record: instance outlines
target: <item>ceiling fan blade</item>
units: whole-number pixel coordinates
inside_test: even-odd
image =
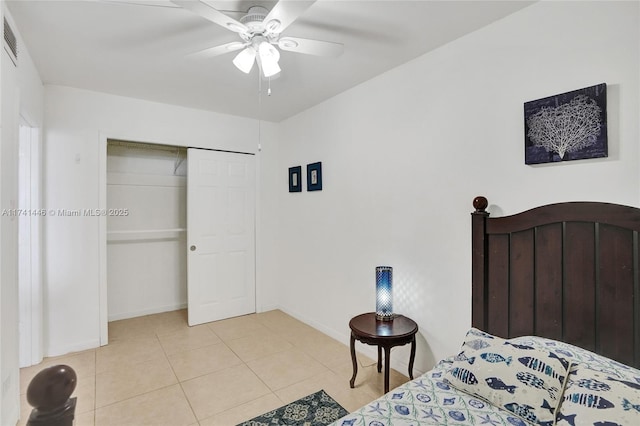
[[[237,33],[244,34],[248,32],[248,28],[243,24],[219,11],[203,1],[197,0],[171,0],[171,2],[195,13],[204,18],[221,26]]]
[[[269,33],[280,33],[283,31],[310,7],[316,0],[304,0],[306,1],[297,0],[293,1],[289,0],[280,0],[278,2],[264,19],[265,27]]]
[[[157,7],[176,8],[180,6],[173,4],[168,0],[87,0],[90,1],[95,1],[105,3],[112,3],[130,5],[140,6]]]
[[[323,56],[336,57],[341,55],[344,50],[344,44],[331,42],[307,39],[295,37],[281,37],[278,42],[278,45],[282,50],[319,56]]]
[[[248,45],[248,43],[236,42],[231,42],[225,44],[209,48],[196,52],[189,54],[190,57],[213,57],[217,56],[242,49]]]

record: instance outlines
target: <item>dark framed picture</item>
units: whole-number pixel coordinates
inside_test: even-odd
[[[606,83],[596,85],[524,103],[525,139],[525,164],[536,164],[602,157],[608,157],[607,131],[606,90]]]
[[[289,192],[302,192],[301,175],[301,166],[289,167]]]
[[[315,191],[322,190],[322,172],[321,161],[316,163],[308,164],[307,167],[307,191]]]

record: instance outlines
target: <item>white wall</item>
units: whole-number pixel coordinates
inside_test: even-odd
[[[99,174],[100,142],[103,137],[128,140],[256,153],[258,140],[258,122],[255,120],[58,86],[46,86],[45,103],[46,132],[45,137],[45,205],[48,210],[97,208],[99,201]],[[99,279],[100,275],[99,220],[95,217],[47,217],[45,221],[45,272],[47,292],[45,320],[47,324],[45,350],[46,355],[55,355],[97,346],[99,342]],[[262,123],[262,152],[257,153],[262,175],[257,178],[262,191],[273,191],[269,187],[274,167],[272,150],[277,150],[277,127],[271,123]],[[275,305],[274,292],[270,291],[267,282],[262,291],[263,298],[258,300],[258,308]],[[268,218],[257,216],[257,238],[261,240],[261,232],[272,227]],[[257,246],[258,258],[265,248]]]
[[[18,192],[18,132],[21,114],[34,127],[42,127],[43,89],[39,76],[27,51],[22,48],[24,44],[18,30],[6,8],[4,2],[0,3],[0,19],[6,17],[17,36],[19,49],[19,58],[18,67],[14,66],[4,49],[0,50],[1,78],[0,91],[2,95],[1,107],[0,182],[0,208],[9,212],[17,208]],[[0,218],[0,234],[1,238],[0,251],[0,376],[1,380],[0,387],[1,400],[0,407],[0,424],[5,425],[14,424],[18,421],[19,407],[18,310],[18,217],[8,213]]]
[[[436,360],[456,352],[471,321],[470,213],[474,196],[486,195],[493,213],[509,214],[541,204],[571,200],[597,200],[640,206],[640,155],[638,148],[640,19],[638,2],[541,2],[384,74],[281,123],[281,168],[323,161],[323,191],[289,194],[283,182],[277,194],[281,218],[280,255],[279,282],[282,308],[347,343],[349,318],[359,313],[374,310],[374,267],[381,264],[394,266],[395,310],[416,319],[421,329],[415,369],[425,372]],[[524,164],[523,102],[601,83],[608,83],[609,158],[531,167]],[[403,356],[394,355],[395,366],[405,369],[408,351],[402,347]]]
[[[0,251],[0,298],[2,302],[0,323],[1,369],[2,415],[3,424],[14,419],[16,414],[13,407],[18,400],[16,391],[19,384],[16,373],[18,366],[18,283],[17,232],[18,218],[10,212],[17,207],[18,161],[18,126],[19,120],[17,72],[6,52],[2,49],[0,58],[2,87],[2,145],[0,149],[0,168],[2,175],[0,182],[0,202],[2,210],[8,212],[0,217],[0,234],[1,238]]]

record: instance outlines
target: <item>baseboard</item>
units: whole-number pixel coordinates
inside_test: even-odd
[[[277,305],[264,305],[266,306],[261,306],[256,308],[256,313],[262,313],[274,310],[283,310]]]
[[[132,318],[160,313],[173,311],[187,308],[187,303],[181,303],[179,304],[167,305],[159,307],[155,307],[136,311],[132,311],[124,313],[112,314],[108,315],[108,322]]]
[[[72,345],[66,346],[55,346],[47,348],[46,352],[45,357],[50,357],[64,355],[69,353],[78,352],[90,349],[98,348],[100,345],[100,339],[93,339],[84,342],[76,343]]]

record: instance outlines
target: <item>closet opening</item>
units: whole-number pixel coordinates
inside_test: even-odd
[[[187,148],[181,147],[108,139],[106,150],[106,246],[107,318],[108,322],[187,308]]]

